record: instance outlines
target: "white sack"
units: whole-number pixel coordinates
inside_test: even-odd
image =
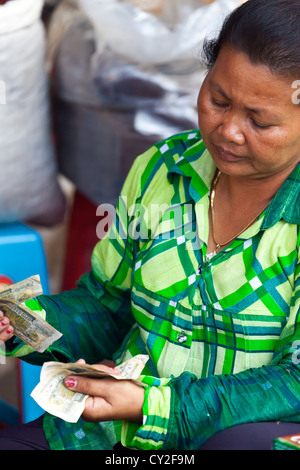
[[[43,26],[40,18],[43,0],[14,0],[0,7],[0,154],[0,223],[21,220],[29,220],[46,226],[60,221],[64,214],[65,200],[57,180],[57,170],[51,134],[47,75],[45,69],[45,35]]]

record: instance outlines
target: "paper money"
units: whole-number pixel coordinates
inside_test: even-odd
[[[65,421],[70,422],[77,422],[83,411],[85,406],[85,402],[88,396],[80,393],[74,392],[66,388],[64,384],[64,378],[71,373],[63,368],[58,370],[55,370],[47,374],[43,379],[34,389],[31,393],[31,396],[41,408],[53,415],[60,418]]]
[[[100,371],[94,367],[86,364],[49,362],[45,363],[42,368],[40,376],[40,382],[31,393],[31,397],[37,402],[40,407],[51,414],[71,423],[77,422],[83,412],[88,395],[83,394],[69,390],[65,387],[64,382],[65,377],[69,375],[83,375],[88,377],[97,378],[112,377],[118,380],[131,380],[139,385],[146,386],[141,382],[137,380],[149,358],[147,355],[138,355],[121,364],[115,368],[119,370],[120,374],[116,375],[108,372]]]
[[[60,370],[67,370],[69,375],[81,375],[92,378],[101,378],[111,376],[118,380],[132,380],[141,385],[145,385],[137,380],[149,358],[149,355],[138,355],[115,367],[120,373],[117,375],[111,374],[106,371],[99,370],[95,367],[87,364],[75,363],[64,363],[53,361],[44,363],[40,375],[40,379],[41,381],[50,373]]]
[[[42,288],[39,275],[35,275],[20,282],[9,286],[4,290],[0,291],[0,299],[6,299],[13,300],[21,303],[31,299],[39,295],[43,294]]]
[[[10,322],[14,329],[14,334],[24,342],[29,345],[35,350],[42,353],[55,341],[63,335],[55,329],[42,318],[22,303],[23,302],[43,293],[39,276],[37,275],[12,285],[0,292],[0,310],[9,318]]]

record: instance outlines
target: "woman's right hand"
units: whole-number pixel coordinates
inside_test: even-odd
[[[5,317],[3,312],[0,309],[0,341],[4,342],[11,338],[13,335],[13,328],[8,317]],[[0,292],[8,287],[9,284],[1,283],[0,284]]]
[[[5,342],[13,336],[13,332],[14,330],[7,316],[6,318],[1,310],[0,311],[0,341]]]

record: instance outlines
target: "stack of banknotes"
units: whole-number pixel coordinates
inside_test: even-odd
[[[85,402],[88,397],[88,395],[72,391],[65,387],[64,382],[65,377],[69,375],[82,375],[87,377],[99,379],[110,376],[117,380],[131,380],[139,385],[144,386],[138,379],[145,365],[149,358],[147,355],[138,355],[115,367],[120,371],[118,375],[112,374],[99,370],[93,366],[85,364],[73,363],[45,362],[42,368],[40,377],[40,381],[31,394],[32,398],[37,402],[39,406],[49,413],[62,419],[68,422],[74,423],[78,421],[85,407]]]
[[[19,338],[38,352],[44,352],[51,344],[62,336],[62,334],[45,321],[45,320],[26,306],[24,302],[33,298],[43,293],[39,275],[35,275],[18,283],[11,285],[6,289],[0,292],[0,310],[2,310],[5,316],[9,318],[10,322],[14,329],[14,335]]]

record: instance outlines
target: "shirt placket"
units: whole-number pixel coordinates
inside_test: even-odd
[[[227,258],[233,256],[242,244],[246,247],[251,243],[254,236],[257,235],[263,222],[264,214],[251,226],[225,248],[216,254],[211,258],[206,261],[207,245],[209,230],[208,214],[209,200],[208,196],[206,200],[204,198],[195,205],[198,235],[198,242],[199,252],[197,257],[198,261],[198,265],[195,271],[196,277],[195,284],[190,290],[189,295],[189,299],[192,304],[200,305],[202,303],[206,305],[217,302],[219,300],[214,298],[214,292],[210,292],[210,289],[206,280],[214,276],[212,272],[214,266],[223,262],[225,263]]]

